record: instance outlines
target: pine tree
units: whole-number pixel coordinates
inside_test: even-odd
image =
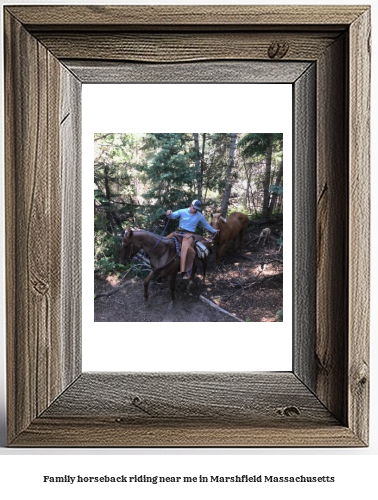
[[[282,142],[283,138],[282,133],[248,133],[239,142],[239,146],[241,147],[243,155],[250,158],[263,157],[265,158],[265,170],[263,182],[263,200],[262,219],[269,219],[270,194],[271,176],[271,172],[273,149],[278,149],[282,150]]]
[[[174,210],[187,205],[194,195],[193,188],[193,184],[195,180],[195,173],[193,145],[193,138],[187,134],[173,133],[155,133],[153,134],[148,134],[147,142],[150,148],[153,144],[153,153],[147,164],[142,166],[151,185],[151,189],[146,193],[145,197],[152,204],[158,207],[160,215],[169,208]]]

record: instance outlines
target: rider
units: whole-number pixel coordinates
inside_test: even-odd
[[[194,247],[195,241],[192,236],[195,232],[198,222],[208,231],[215,234],[219,231],[215,229],[206,221],[204,216],[200,213],[201,207],[201,202],[198,200],[193,200],[189,208],[181,209],[174,212],[167,209],[166,216],[173,219],[180,218],[178,231],[175,231],[183,236],[182,240],[181,255],[181,265],[180,269],[184,279],[189,279],[191,272],[195,256],[195,251]],[[169,237],[175,236],[175,232],[167,236]]]

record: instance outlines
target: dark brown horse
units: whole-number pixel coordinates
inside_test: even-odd
[[[177,245],[174,238],[161,237],[151,232],[141,230],[135,231],[128,228],[125,233],[122,241],[121,260],[124,264],[128,258],[130,259],[143,249],[149,257],[152,271],[144,281],[144,296],[147,301],[149,294],[148,290],[150,281],[159,275],[168,278],[171,294],[171,301],[169,305],[170,310],[174,306],[176,276],[179,269],[180,257],[177,251]],[[205,279],[207,263],[207,258],[201,259],[203,267],[203,282]],[[197,265],[196,261],[198,257],[196,257],[191,275],[189,285],[193,280]],[[195,238],[203,242],[204,238],[196,235]],[[176,240],[179,240],[179,235]]]

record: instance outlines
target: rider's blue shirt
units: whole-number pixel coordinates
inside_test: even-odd
[[[198,211],[192,215],[190,212],[190,207],[185,209],[177,210],[171,214],[172,219],[180,218],[179,224],[180,228],[194,233],[199,222],[203,227],[212,233],[215,233],[216,231],[206,220],[204,216]]]

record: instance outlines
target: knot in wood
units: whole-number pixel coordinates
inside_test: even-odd
[[[290,46],[285,42],[281,42],[275,41],[270,44],[270,45],[268,49],[268,57],[272,59],[281,59],[286,56],[289,50]]]
[[[150,411],[148,410],[146,402],[145,402],[138,396],[135,396],[131,397],[131,402],[133,406],[134,406],[140,410],[150,415]]]
[[[366,376],[362,376],[362,378],[360,380],[360,385],[363,386],[367,383],[367,378]]]
[[[293,416],[298,415],[300,414],[300,410],[297,407],[293,406],[288,406],[290,407],[280,408],[277,411],[277,412],[280,416],[281,415],[289,417]]]
[[[49,289],[49,285],[41,280],[38,279],[38,280],[33,283],[33,287],[36,292],[41,295],[45,295],[48,291]]]

